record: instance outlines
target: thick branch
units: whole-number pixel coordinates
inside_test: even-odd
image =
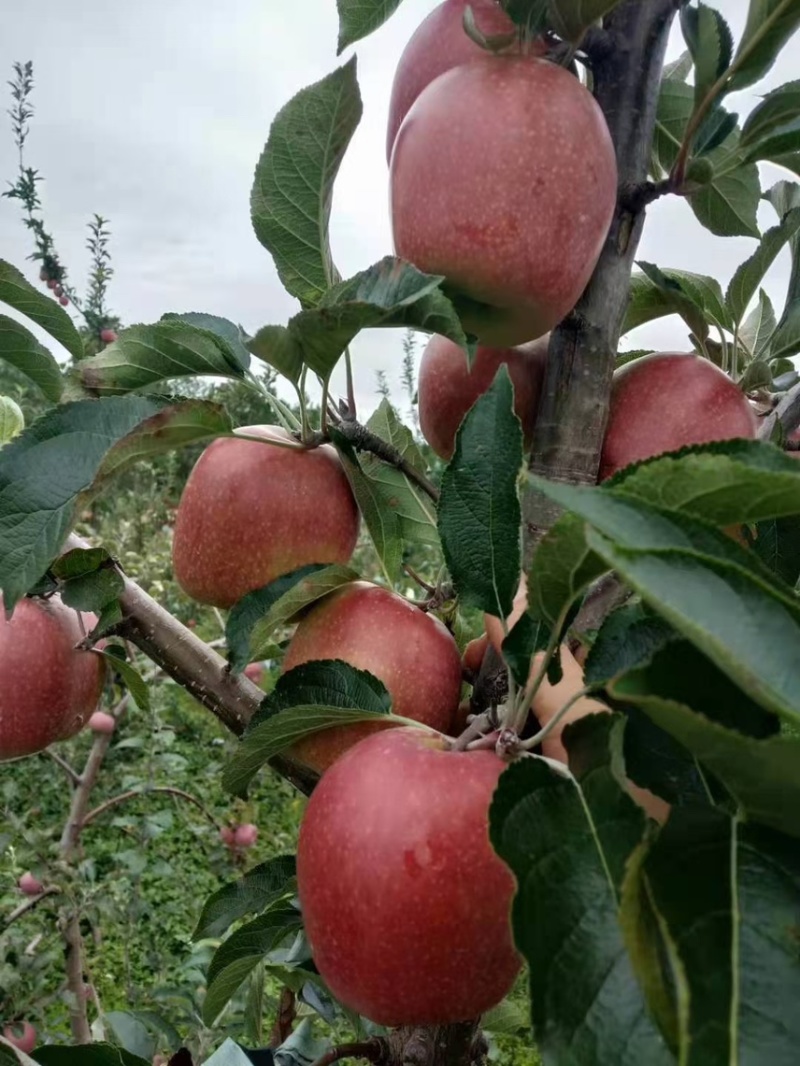
[[[41,903],[42,901],[50,896],[60,894],[61,890],[56,886],[47,886],[37,895],[29,898],[24,901],[11,912],[5,920],[3,928],[6,929],[16,921]]]
[[[92,1043],[91,1029],[88,1020],[84,990],[83,955],[83,942],[80,929],[80,914],[73,909],[64,921],[63,934],[65,945],[65,953],[67,986],[72,994],[69,1010],[71,1027],[74,1043],[79,1045]]]
[[[621,326],[627,303],[631,269],[644,222],[644,204],[631,201],[630,189],[646,188],[661,72],[670,26],[675,14],[674,0],[625,0],[605,19],[604,28],[609,46],[593,57],[595,95],[604,113],[616,149],[621,195],[598,266],[574,311],[553,332],[550,343],[548,365],[532,450],[531,470],[548,478],[575,483],[595,483],[607,419],[610,387]],[[545,531],[557,517],[557,507],[530,489],[523,500],[527,562]]]

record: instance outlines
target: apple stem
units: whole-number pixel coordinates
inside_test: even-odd
[[[549,736],[560,723],[568,712],[575,704],[591,693],[590,687],[583,687],[572,695],[554,716],[532,737],[520,743],[521,748],[526,751],[530,751],[540,745],[545,738]]]
[[[348,409],[348,420],[356,421],[357,413],[352,362],[349,347],[344,352],[346,375],[347,401]]]
[[[471,745],[479,742],[479,738],[485,739],[484,734],[497,727],[493,721],[491,713],[487,711],[474,716],[460,735],[453,743],[451,750],[456,751],[469,750]],[[493,740],[491,746],[495,745]]]

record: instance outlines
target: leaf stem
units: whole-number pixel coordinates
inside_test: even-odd
[[[546,737],[550,735],[572,707],[583,698],[589,695],[591,691],[588,687],[583,687],[571,696],[555,715],[533,737],[521,742],[521,745],[524,750],[531,750],[538,746]]]

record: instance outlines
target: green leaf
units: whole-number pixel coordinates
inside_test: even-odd
[[[521,518],[517,481],[523,461],[521,425],[513,410],[513,390],[507,370],[504,366],[499,369],[492,385],[476,402],[467,414],[457,433],[454,454],[443,475],[439,508],[439,530],[446,562],[457,591],[463,603],[500,617],[510,614],[520,575],[520,530]]]
[[[771,571],[794,589],[800,580],[800,517],[793,516],[785,518],[769,520],[758,523],[753,550]]]
[[[794,356],[800,351],[800,297],[788,304],[772,337],[771,348],[771,358],[775,359]]]
[[[610,683],[609,689],[614,699],[637,706],[658,726],[685,746],[725,787],[748,818],[794,836],[800,836],[800,738],[785,736],[772,736],[762,739],[747,736],[700,712],[702,708],[652,692],[648,671],[634,670]]]
[[[635,497],[657,507],[686,513],[723,527],[739,523],[751,523],[800,513],[800,464],[772,444],[742,439],[689,447],[678,452],[654,457],[624,471],[605,483],[605,489],[619,496]]]
[[[358,578],[358,574],[346,566],[318,564],[309,564],[281,577],[264,587],[246,595],[232,608],[226,623],[226,637],[232,669],[242,671],[250,662],[264,658],[266,649],[270,646],[276,629],[290,622],[298,613],[330,592]]]
[[[576,516],[567,514],[559,517],[541,541],[533,558],[528,577],[528,593],[530,609],[534,617],[544,619],[553,627],[560,627],[569,607],[595,579],[607,570],[607,566],[589,550],[586,543],[584,522]]]
[[[687,198],[691,208],[700,223],[712,233],[721,236],[760,236],[757,221],[757,213],[761,192],[758,168],[755,163],[744,163],[737,134],[732,134],[726,141],[707,156],[714,169],[714,176],[711,182],[690,194]]]
[[[540,619],[534,619],[527,611],[517,621],[502,643],[502,655],[517,684],[524,687],[529,677],[532,657],[536,652],[545,650],[548,646],[551,636],[551,628]]]
[[[47,399],[54,403],[59,401],[63,388],[63,377],[59,366],[52,354],[20,323],[4,315],[0,315],[0,358],[26,376],[42,393]]]
[[[389,328],[412,327],[431,333],[439,333],[462,345],[466,345],[466,338],[454,306],[439,288],[443,277],[424,274],[403,260],[388,256],[366,270],[333,287],[321,297],[315,307],[301,312],[289,321],[289,332],[309,367],[323,379],[327,379],[344,351],[361,330],[368,328]]]
[[[339,18],[339,29],[337,55],[342,53],[346,48],[372,33],[387,21],[400,5],[401,0],[337,0],[337,7]]]
[[[103,1019],[110,1029],[118,1045],[133,1054],[141,1056],[146,1061],[152,1061],[157,1047],[157,1040],[150,1031],[147,1025],[132,1012],[124,1011],[108,1011],[103,1013]]]
[[[175,404],[154,398],[128,397],[82,401],[52,409],[0,451],[0,585],[8,609],[37,581],[58,552],[72,524],[76,506],[108,478],[136,460],[182,444],[209,438],[231,430],[229,419],[218,405],[193,400]]]
[[[243,795],[255,774],[273,756],[290,747],[298,740],[319,730],[366,720],[393,721],[408,724],[407,720],[390,715],[391,701],[383,683],[368,673],[337,660],[320,660],[301,665],[282,675],[249,724],[236,757],[226,768],[223,775],[223,787],[236,794]]]
[[[368,531],[384,574],[390,586],[401,574],[403,539],[400,516],[388,497],[385,486],[366,474],[350,442],[332,427],[330,436],[337,449],[360,512]]]
[[[100,613],[109,604],[118,599],[124,590],[125,584],[121,573],[115,569],[100,569],[94,572],[65,581],[61,589],[61,597],[65,604],[78,611]]]
[[[774,310],[768,295],[764,289],[760,289],[758,305],[754,308],[742,324],[739,333],[739,340],[749,351],[753,357],[770,357],[771,351],[771,339],[777,324]]]
[[[662,1001],[675,996],[679,1060],[687,1066],[726,1066],[730,1063],[763,1062],[775,1066],[790,1066],[795,1062],[800,1032],[800,1016],[794,1007],[800,995],[800,957],[797,950],[797,929],[800,924],[800,856],[796,844],[783,835],[761,827],[747,825],[712,808],[677,808],[631,869],[625,896],[624,923],[633,899],[646,899],[656,922],[634,930],[639,940],[659,930],[662,951],[653,950],[649,968],[651,981],[659,960],[664,970],[659,983]]]
[[[82,339],[69,315],[52,296],[41,293],[31,285],[17,269],[7,262],[0,260],[0,303],[4,303],[18,311],[44,330],[64,347],[76,359],[81,359],[85,353]]]
[[[762,78],[772,67],[779,52],[800,25],[800,8],[795,0],[750,0],[746,24],[734,57],[733,74],[728,83],[728,91],[738,91],[751,85]]]
[[[303,89],[281,109],[272,124],[266,146],[257,165],[251,197],[252,224],[259,241],[271,253],[284,288],[305,306],[316,304],[325,291],[338,280],[329,244],[329,223],[334,183],[343,157],[361,117],[362,109],[354,59],[316,83]]]
[[[25,426],[24,414],[18,404],[11,397],[0,395],[0,447],[13,439],[21,433]]]
[[[623,327],[623,334],[649,321],[675,313],[681,316],[695,335],[703,339],[707,338],[710,321],[731,330],[733,323],[725,304],[720,284],[711,277],[656,266],[643,261],[639,263],[642,272],[632,274],[629,302]]]
[[[800,603],[767,582],[756,570],[752,554],[718,531],[687,516],[657,510],[639,501],[616,498],[609,491],[546,482],[531,475],[551,499],[579,515],[593,527],[587,530],[587,544],[655,610],[705,654],[761,706],[791,721],[800,722],[800,659],[795,652],[800,643]]]
[[[766,95],[748,117],[742,129],[741,146],[748,162],[771,158],[800,150],[800,81],[794,81],[779,87]]]
[[[208,986],[203,1005],[203,1019],[207,1025],[212,1025],[220,1013],[243,982],[257,965],[273,950],[302,927],[301,916],[293,904],[282,900],[275,903],[265,914],[246,924],[231,935],[216,951],[209,966],[207,977]]]
[[[733,39],[729,26],[719,12],[700,1],[696,7],[686,6],[681,9],[681,25],[685,39],[694,63],[695,73],[694,103],[696,108],[702,103],[710,89],[729,66],[733,52]]]
[[[765,275],[781,250],[800,229],[800,206],[788,213],[780,223],[766,232],[762,238],[755,253],[738,267],[729,285],[726,296],[726,302],[734,321],[740,322]]]
[[[98,355],[81,361],[70,375],[87,394],[98,396],[107,396],[136,390],[171,379],[204,375],[228,377],[241,380],[246,372],[234,348],[217,334],[179,320],[170,319],[155,324],[133,326],[123,331],[116,342],[109,345]]]
[[[616,7],[620,0],[549,0],[548,5],[550,26],[560,36],[576,45],[580,43],[587,29],[594,23]]]
[[[694,89],[685,83],[685,76],[678,71],[673,75],[665,75],[662,81],[659,95],[652,153],[655,173],[664,176],[670,172],[678,156],[685,131],[694,108]]]
[[[147,713],[151,710],[149,691],[146,683],[135,666],[124,658],[124,650],[115,645],[110,645],[98,653],[105,657],[113,671],[118,673],[124,685],[139,708]]]
[[[282,897],[295,894],[296,888],[296,864],[294,855],[280,855],[250,869],[238,880],[225,885],[206,900],[193,936],[194,940],[220,936],[235,922],[248,914],[260,912],[270,907]]]
[[[216,335],[223,349],[230,353],[236,360],[245,372],[250,367],[250,354],[246,345],[247,337],[242,327],[225,318],[202,312],[169,312],[162,315],[161,322],[181,322],[198,329]]]
[[[624,722],[614,715],[599,715],[586,718],[565,732],[574,779],[558,774],[540,759],[526,758],[513,763],[502,775],[490,809],[490,833],[493,846],[514,873],[518,886],[511,915],[515,942],[528,963],[534,1036],[546,1062],[567,1066],[605,1062],[621,1066],[665,1066],[673,1061],[649,1018],[624,946],[616,915],[626,861],[641,840],[646,817],[625,792],[621,753]]]
[[[261,328],[248,342],[249,351],[272,367],[294,384],[298,384],[303,367],[303,353],[299,340],[287,327],[270,325]]]

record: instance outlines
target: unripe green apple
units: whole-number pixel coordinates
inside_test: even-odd
[[[272,425],[241,428],[238,433],[261,438],[265,442],[232,438],[217,439],[202,453],[186,484],[176,515],[172,553],[175,578],[186,593],[198,602],[228,609],[246,594],[268,584],[280,576],[307,564],[347,563],[352,554],[358,537],[359,513],[347,479],[335,450],[329,445],[311,449],[279,447],[268,442],[291,443],[288,433]]]
[[[352,1010],[382,1025],[436,1025],[471,1020],[498,1003],[510,990],[521,964],[512,942],[509,916],[515,880],[491,847],[488,832],[488,807],[505,764],[491,751],[456,752],[447,749],[445,739],[413,729],[394,729],[366,738],[344,755],[322,778],[310,798],[301,827],[297,855],[298,888],[305,928],[317,968],[335,997]]]
[[[286,652],[283,667],[284,672],[312,660],[339,659],[372,674],[384,683],[391,697],[393,713],[423,723],[443,732],[448,730],[459,701],[461,682],[461,662],[456,641],[440,621],[386,588],[361,581],[348,584],[319,601],[299,624]],[[366,735],[385,728],[382,723],[366,722],[323,730],[296,743],[292,749],[292,756],[319,772],[325,771],[341,754]]]
[[[10,620],[5,618],[0,598],[0,762],[39,752],[56,741],[69,738],[81,729],[96,707],[105,679],[104,661],[96,652],[75,649],[97,622],[93,615],[83,615],[83,625],[78,613],[65,606],[57,595],[46,599],[24,599],[18,603]]]
[[[469,367],[466,354],[461,347],[444,337],[435,334],[427,344],[420,363],[418,393],[420,428],[426,440],[441,458],[449,460],[454,452],[456,432],[465,415],[478,399],[491,385],[500,366],[506,365],[514,390],[514,409],[522,424],[525,447],[530,448],[546,366],[549,335],[517,348],[497,349],[479,346]]]
[[[391,212],[396,253],[424,272],[445,276],[447,291],[456,297],[465,329],[487,345],[506,348],[543,336],[574,307],[593,271],[605,241],[616,203],[617,172],[614,148],[602,112],[591,94],[569,72],[545,60],[501,55],[480,58],[442,74],[419,95],[398,132],[391,161]]]
[[[602,452],[599,479],[604,480],[630,464],[690,445],[737,438],[755,438],[758,426],[757,417],[742,390],[721,370],[707,359],[692,353],[654,353],[626,363],[615,373],[612,387],[609,416]]]

